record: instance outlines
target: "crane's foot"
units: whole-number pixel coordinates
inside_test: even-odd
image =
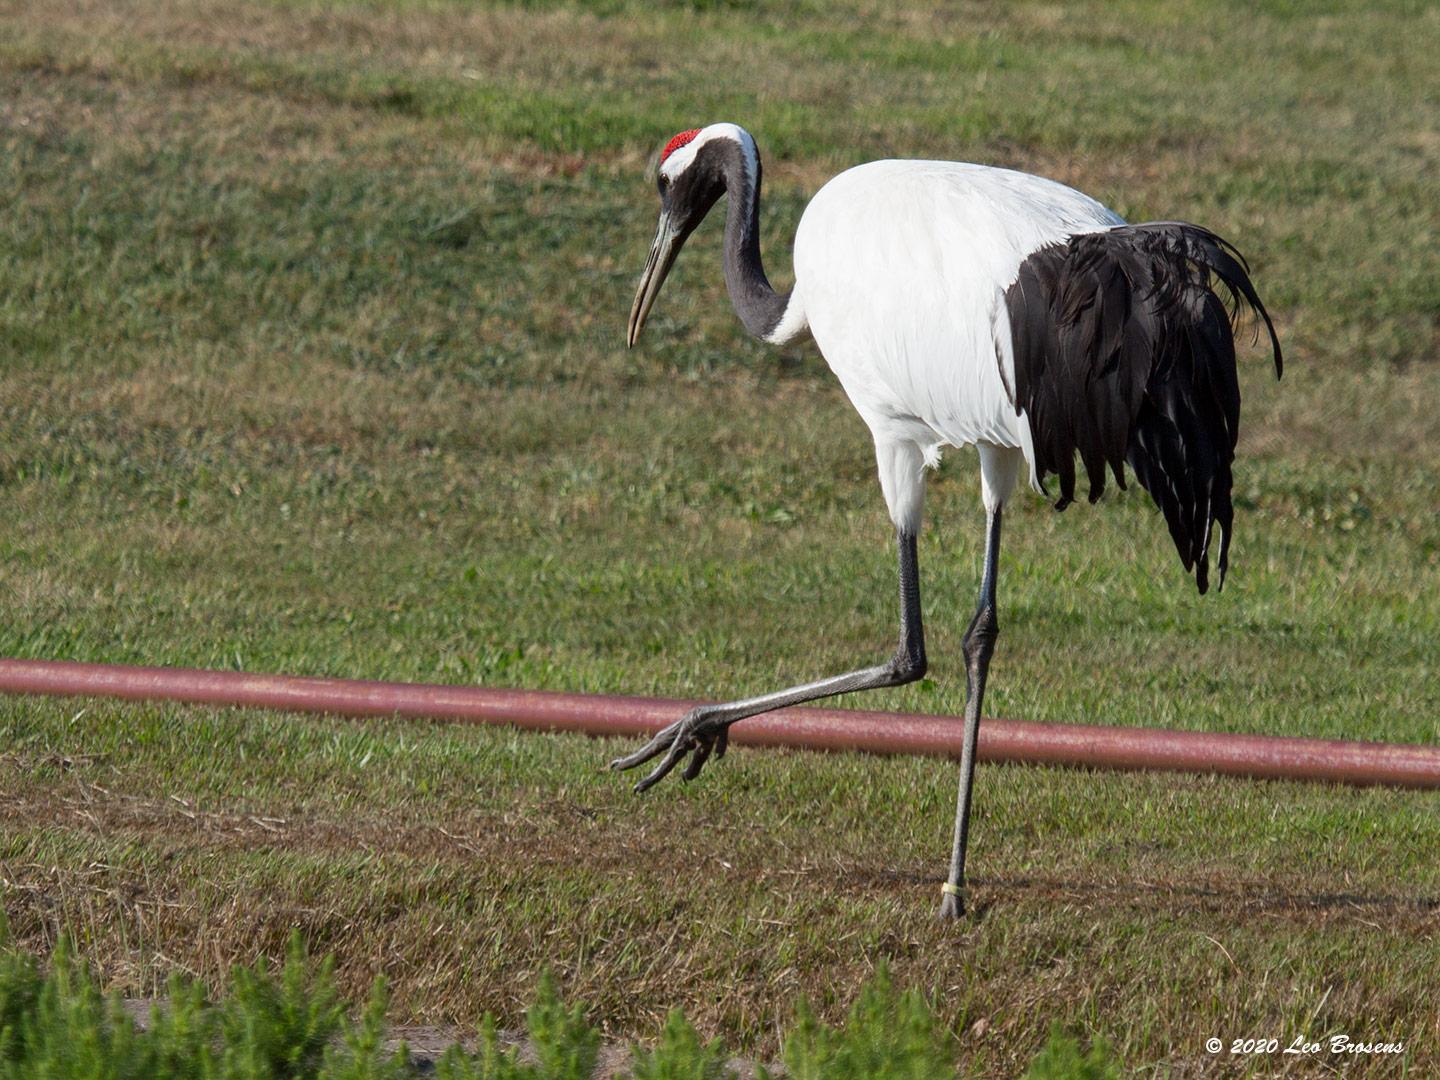
[[[728,747],[728,722],[713,717],[704,706],[693,709],[678,721],[659,732],[644,747],[632,754],[610,762],[612,770],[627,770],[647,762],[663,753],[664,757],[652,771],[635,785],[635,793],[641,793],[660,781],[689,755],[690,759],[682,774],[682,779],[688,781],[695,778],[712,755],[717,759],[723,758]]]

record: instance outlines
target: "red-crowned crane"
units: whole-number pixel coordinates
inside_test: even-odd
[[[1061,510],[1075,498],[1075,454],[1083,463],[1092,503],[1103,493],[1108,469],[1123,489],[1127,462],[1163,514],[1186,571],[1207,591],[1213,530],[1220,526],[1217,568],[1223,586],[1232,525],[1231,476],[1240,404],[1232,326],[1244,306],[1252,309],[1268,331],[1278,378],[1282,362],[1278,337],[1236,248],[1204,228],[1178,221],[1130,225],[1095,200],[1058,182],[1011,170],[957,162],[885,159],[849,169],[826,183],[805,209],[794,241],[794,290],[777,294],[764,273],[759,246],[760,161],[752,135],[732,123],[678,133],[664,148],[657,174],[661,207],[658,228],[629,317],[627,341],[633,347],[680,248],[723,193],[728,195],[723,269],[732,304],[750,334],[779,345],[808,330],[874,437],[880,483],[898,539],[901,621],[897,652],[884,663],[765,695],[696,708],[612,767],[628,769],[665,755],[635,789],[645,791],[690,755],[683,777],[692,780],[710,757],[724,756],[729,725],[752,715],[836,694],[910,683],[926,673],[916,551],[927,465],[936,465],[941,447],[977,446],[988,529],[978,606],[963,640],[968,682],[953,849],[940,915],[955,918],[965,911],[965,862],[975,750],[989,660],[997,637],[996,581],[1003,508],[1023,470],[1042,494],[1047,475],[1057,475]]]

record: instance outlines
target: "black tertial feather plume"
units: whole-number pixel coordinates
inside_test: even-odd
[[[1272,342],[1277,378],[1283,368],[1280,346],[1269,316],[1250,282],[1246,262],[1230,244],[1205,229],[1177,221],[1115,227],[1044,247],[1025,260],[1006,296],[1013,343],[1016,408],[1029,418],[1038,477],[1059,476],[1061,510],[1073,500],[1076,480],[1074,460],[1077,451],[1087,475],[1091,503],[1103,492],[1107,467],[1124,489],[1126,461],[1162,511],[1187,572],[1193,570],[1200,593],[1208,589],[1209,548],[1214,526],[1220,524],[1219,583],[1224,586],[1231,530],[1231,469],[1238,432],[1240,403],[1232,325],[1246,306],[1264,323]]]

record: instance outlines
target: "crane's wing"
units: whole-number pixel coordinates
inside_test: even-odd
[[[1232,517],[1231,469],[1238,432],[1240,403],[1232,326],[1244,306],[1252,310],[1268,329],[1278,377],[1283,361],[1275,329],[1249,278],[1247,265],[1233,246],[1209,231],[1186,223],[1164,222],[1115,227],[1044,246],[1024,260],[1005,297],[1012,339],[1015,407],[1029,422],[1037,478],[1056,473],[1060,482],[1059,510],[1073,501],[1076,481],[1074,457],[1078,451],[1089,482],[1091,503],[1103,493],[1107,466],[1123,489],[1126,461],[1163,513],[1187,573],[1193,569],[1200,593],[1208,589],[1209,549],[1215,523],[1222,527],[1218,564],[1220,585],[1226,576]]]

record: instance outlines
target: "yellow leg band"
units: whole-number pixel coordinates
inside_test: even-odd
[[[960,886],[947,882],[942,885],[942,893],[955,896],[961,896],[963,891]]]

